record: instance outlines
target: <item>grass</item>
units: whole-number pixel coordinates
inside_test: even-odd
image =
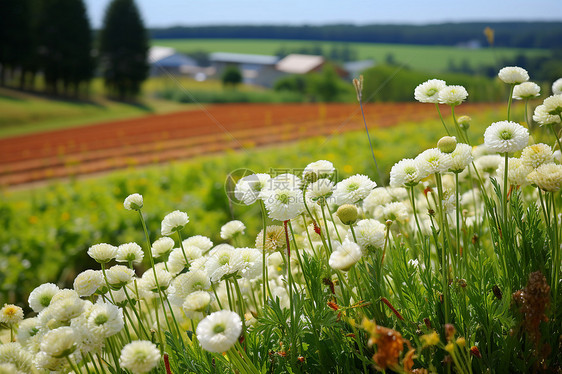
[[[436,72],[441,72],[446,70],[451,60],[458,66],[466,59],[473,68],[481,65],[495,65],[497,60],[505,58],[511,58],[520,53],[525,53],[528,57],[547,53],[545,50],[535,49],[497,48],[493,50],[489,48],[471,49],[448,46],[429,46],[390,44],[356,43],[347,43],[358,51],[359,59],[373,59],[378,62],[384,61],[388,55],[392,54],[396,62],[405,64],[414,69]],[[183,53],[200,50],[210,52],[226,52],[274,55],[282,46],[291,49],[306,46],[319,45],[327,52],[334,46],[343,42],[330,42],[283,40],[201,39],[154,39],[151,44],[155,45],[172,47]]]

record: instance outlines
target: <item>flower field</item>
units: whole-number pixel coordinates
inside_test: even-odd
[[[431,120],[420,120],[420,112],[392,108],[411,121],[394,128],[372,126],[369,137],[357,132],[300,141],[289,146],[226,152],[227,157],[208,156],[192,162],[122,172],[90,180],[78,180],[37,190],[5,192],[0,206],[3,228],[2,296],[19,304],[32,288],[25,311],[8,303],[0,311],[6,342],[0,346],[0,370],[12,373],[215,373],[416,372],[498,373],[559,372],[561,367],[560,208],[562,176],[559,134],[562,112],[561,80],[553,85],[553,96],[537,92],[524,69],[509,66],[498,73],[509,94],[506,106],[476,111],[468,118],[467,90],[436,79],[421,83],[413,94],[422,106],[436,112]],[[357,97],[362,100],[362,80],[356,80]]]

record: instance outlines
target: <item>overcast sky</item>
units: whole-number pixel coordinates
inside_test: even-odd
[[[195,26],[200,25],[243,24],[313,24],[346,23],[362,24],[375,23],[413,23],[417,24],[464,21],[523,20],[545,20],[558,21],[562,20],[562,0],[508,0],[447,0],[407,0],[387,1],[373,0],[136,0],[146,25],[150,27],[163,27],[175,25]],[[98,29],[101,25],[105,9],[110,0],[85,0],[93,27]]]

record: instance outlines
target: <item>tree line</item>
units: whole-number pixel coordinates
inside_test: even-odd
[[[358,42],[433,45],[455,45],[469,41],[475,40],[486,46],[487,41],[483,31],[487,26],[495,30],[495,45],[503,47],[536,48],[562,48],[562,22],[466,22],[464,23],[449,23],[425,25],[349,25],[299,26],[265,25],[256,26],[246,25],[229,26],[179,27],[150,29],[151,38],[161,39],[170,38],[230,38],[253,39],[279,39]]]
[[[108,93],[120,99],[125,99],[139,94],[141,82],[148,76],[147,56],[149,45],[148,35],[134,0],[113,0],[106,10],[103,26],[96,38],[87,17],[86,8],[82,0],[0,0],[0,13],[2,17],[0,24],[0,85],[35,91],[40,90],[52,95],[78,96],[82,92],[86,91],[90,81],[97,74],[103,76]]]

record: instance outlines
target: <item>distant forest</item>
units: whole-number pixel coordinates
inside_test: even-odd
[[[426,25],[366,25],[362,26],[348,25],[302,26],[252,26],[248,25],[232,26],[213,26],[185,27],[181,26],[150,30],[151,37],[157,39],[204,38],[276,39],[331,41],[410,44],[429,45],[455,45],[475,40],[480,41],[482,45],[487,45],[487,41],[483,31],[487,26],[495,31],[495,46],[527,48],[562,48],[562,22],[473,22],[471,23],[450,23]]]

